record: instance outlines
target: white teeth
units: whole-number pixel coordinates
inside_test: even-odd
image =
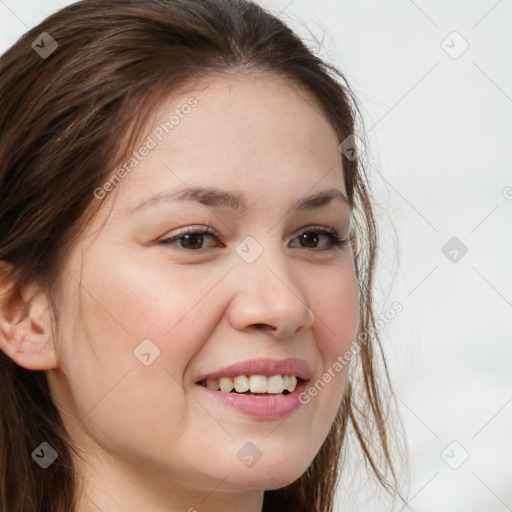
[[[251,375],[249,381],[250,379],[250,391],[254,393],[266,393],[267,391],[267,379],[265,376],[259,375]]]
[[[217,390],[220,388],[219,381],[216,379],[207,379],[206,383],[206,387],[209,389],[213,390]]]
[[[270,393],[276,393],[274,394],[282,393],[284,388],[283,385],[283,379],[281,375],[274,375],[276,376],[272,376],[268,377],[267,382],[267,392]]]
[[[234,388],[234,384],[232,379],[227,377],[223,377],[219,379],[219,383],[221,391],[227,393],[231,392]]]
[[[282,394],[285,389],[292,393],[295,389],[297,384],[297,377],[293,375],[275,375],[271,376],[255,375],[248,376],[244,375],[240,375],[233,378],[227,377],[222,377],[219,379],[206,379],[206,388],[216,391],[220,389],[223,393],[228,393],[234,390],[239,393],[243,393],[248,391],[255,393]]]
[[[238,376],[234,378],[234,386],[236,391],[240,393],[242,393],[248,391],[250,387],[250,383],[249,379],[245,376]]]

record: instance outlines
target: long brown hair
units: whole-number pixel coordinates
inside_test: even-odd
[[[156,103],[192,81],[223,72],[268,73],[281,76],[298,90],[307,91],[319,102],[341,141],[357,132],[361,117],[357,101],[342,73],[313,54],[286,24],[256,4],[242,0],[84,0],[63,8],[26,33],[0,58],[0,259],[13,264],[12,274],[2,276],[2,308],[15,288],[36,281],[55,304],[55,287],[62,269],[61,263],[83,228],[99,209],[101,202],[94,198],[94,190],[104,184],[110,173],[129,154],[144,122]],[[341,152],[347,196],[354,207],[354,230],[351,238],[360,292],[360,321],[358,333],[367,333],[353,358],[343,402],[326,439],[307,471],[291,485],[264,493],[263,511],[326,512],[333,511],[334,495],[344,460],[342,456],[349,425],[378,481],[391,492],[399,492],[388,432],[386,408],[377,379],[377,359],[382,353],[372,305],[373,277],[376,253],[377,233],[366,172],[361,159]],[[77,509],[77,477],[71,456],[72,445],[51,397],[45,372],[23,369],[0,350],[0,509],[4,512],[70,512]],[[44,472],[29,456],[43,439],[49,439],[59,458]],[[32,45],[44,31],[56,41],[56,47],[46,35],[46,55]],[[390,379],[382,356],[381,378],[387,387]]]

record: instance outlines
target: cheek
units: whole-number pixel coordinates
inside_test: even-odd
[[[328,277],[312,284],[317,288],[311,307],[317,317],[316,324],[315,338],[320,351],[324,357],[324,363],[332,363],[338,356],[350,348],[357,334],[360,310],[358,287],[353,267],[347,266],[329,273]]]
[[[191,359],[200,351],[212,328],[212,324],[219,321],[214,312],[204,312],[209,306],[220,276],[190,268],[177,266],[171,271],[120,251],[115,257],[104,259],[102,251],[107,252],[99,246],[86,252],[83,268],[78,257],[82,253],[78,250],[68,264],[74,278],[68,276],[63,284],[66,295],[62,300],[63,312],[59,328],[62,343],[59,351],[63,373],[67,376],[72,393],[82,414],[120,379],[131,380],[136,372],[139,386],[130,391],[134,398],[152,402],[152,397],[141,397],[143,389],[176,389],[176,401],[183,398],[183,376]]]
[[[147,417],[155,417],[155,411],[168,422],[168,427],[180,432],[187,421],[188,408],[184,377],[189,364],[211,334],[212,325],[219,321],[214,312],[206,310],[212,306],[209,293],[214,294],[218,276],[189,271],[176,271],[166,277],[160,272],[148,273],[135,268],[133,263],[118,260],[100,280],[91,275],[84,275],[83,284],[89,293],[81,292],[82,308],[80,314],[83,320],[76,345],[66,356],[66,374],[74,376],[70,384],[80,417],[103,396],[102,403],[95,408],[94,423],[110,425],[114,411],[121,430],[123,424],[131,424],[130,431],[138,425],[143,433]],[[104,408],[105,414],[100,419],[99,414]]]
[[[321,443],[328,433],[340,406],[345,391],[352,346],[357,334],[359,319],[359,294],[355,274],[351,271],[342,268],[329,274],[329,279],[323,279],[311,307],[316,315],[315,338],[317,349],[321,357],[321,373],[316,375],[316,380],[311,382],[303,397],[303,401],[316,409],[315,421],[317,425],[311,431],[316,443]]]
[[[200,321],[202,309],[207,301],[203,300],[214,287],[218,277],[177,267],[173,272],[164,273],[147,265],[137,265],[136,261],[123,261],[119,259],[100,280],[91,272],[86,286],[90,294],[83,294],[83,306],[82,317],[87,319],[87,323],[91,331],[90,341],[95,348],[103,352],[105,359],[116,361],[116,364],[131,364],[144,348],[144,353],[150,352],[149,360],[158,365],[170,364],[177,370],[181,361],[186,362],[188,356],[201,348],[195,340],[201,340],[201,327],[205,322]]]
[[[204,284],[196,289],[176,281],[168,288],[153,286],[151,281],[127,272],[120,265],[111,269],[100,279],[94,279],[92,273],[83,272],[82,289],[71,279],[66,283],[68,292],[59,325],[60,353],[60,365],[65,381],[60,382],[54,394],[58,400],[73,417],[68,424],[77,436],[80,428],[73,429],[80,417],[84,426],[95,438],[119,453],[128,446],[137,445],[141,451],[154,454],[172,452],[174,441],[168,432],[183,432],[189,420],[187,413],[187,397],[182,386],[183,374],[192,354],[198,350],[194,343],[202,334],[192,327],[198,325],[197,296],[206,293]],[[153,424],[154,436],[147,436],[148,424]],[[173,288],[182,292],[172,293]]]

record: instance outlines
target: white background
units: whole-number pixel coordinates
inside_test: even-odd
[[[512,0],[442,1],[314,0],[260,0],[260,4],[271,9],[311,42],[306,25],[321,42],[320,54],[342,69],[362,106],[369,145],[366,155],[371,158],[370,176],[377,199],[380,242],[377,296],[377,313],[386,311],[395,300],[404,308],[381,332],[410,449],[409,505],[395,508],[423,512],[504,512],[512,509],[512,230],[512,183]],[[61,0],[0,0],[0,52],[49,14],[72,2]],[[374,500],[363,469],[355,469],[354,480],[362,482],[360,492],[346,491],[340,486],[339,511],[391,510],[391,504]],[[442,253],[442,246],[456,236],[469,250],[454,262]],[[465,42],[452,32],[457,31],[470,47],[457,57]]]

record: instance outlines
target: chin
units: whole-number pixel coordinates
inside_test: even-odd
[[[301,464],[287,462],[285,465],[274,463],[264,462],[261,460],[251,468],[241,468],[231,475],[232,481],[246,489],[275,490],[289,485],[298,479],[307,470],[308,466],[306,461]]]

